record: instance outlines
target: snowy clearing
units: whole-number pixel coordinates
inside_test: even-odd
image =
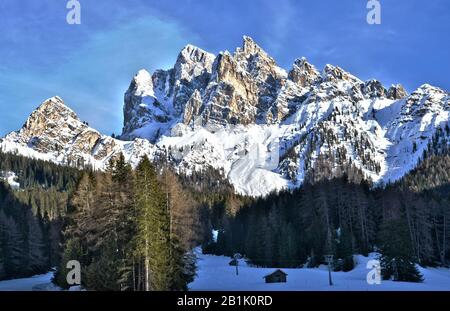
[[[28,278],[14,279],[12,280],[0,281],[0,291],[50,291],[59,290],[51,281],[54,272],[49,272],[45,274],[38,275]]]
[[[354,257],[357,263],[355,269],[349,272],[332,272],[333,284],[331,288],[328,284],[328,271],[326,267],[322,267],[314,269],[305,268],[301,269],[281,269],[288,274],[286,283],[279,283],[265,284],[263,277],[277,269],[271,268],[257,268],[248,266],[243,260],[240,261],[239,270],[239,275],[236,274],[234,265],[229,267],[230,257],[221,256],[203,255],[198,247],[195,251],[198,259],[197,263],[198,267],[196,279],[189,286],[189,290],[196,291],[236,290],[241,291],[450,291],[450,269],[436,268],[419,268],[425,279],[424,283],[415,283],[384,281],[379,285],[369,285],[365,279],[369,270],[365,267],[368,261],[377,257],[373,252],[368,258],[360,255]]]
[[[328,284],[328,269],[324,266],[314,269],[305,268],[301,269],[281,269],[288,274],[286,283],[279,283],[265,284],[263,277],[277,269],[271,268],[257,268],[248,266],[243,260],[240,261],[239,270],[239,275],[236,275],[235,267],[228,265],[230,258],[223,256],[203,255],[198,247],[195,251],[198,259],[197,263],[198,267],[197,275],[194,281],[189,284],[189,290],[194,291],[323,291],[450,291],[450,269],[438,268],[419,268],[425,279],[424,283],[415,283],[384,281],[379,285],[369,285],[366,281],[366,277],[369,270],[366,265],[369,260],[376,258],[376,254],[372,253],[369,257],[355,256],[357,263],[355,269],[349,272],[332,272],[333,284],[331,288]],[[26,278],[0,281],[0,291],[58,291],[62,290],[50,282],[54,272]],[[77,285],[70,290],[80,290]]]
[[[55,271],[51,271],[45,274],[37,275],[27,278],[14,279],[10,280],[0,281],[0,291],[63,291],[63,289],[59,287],[52,283],[52,279]],[[85,291],[79,286],[73,286],[69,288],[69,291]]]

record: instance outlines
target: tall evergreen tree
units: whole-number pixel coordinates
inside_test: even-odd
[[[138,230],[137,239],[137,252],[144,258],[144,282],[146,291],[153,290],[167,290],[171,288],[172,259],[171,258],[172,252],[170,240],[170,212],[168,211],[164,193],[157,179],[157,175],[153,166],[147,157],[144,157],[136,169],[135,194],[135,201],[137,209],[137,226]]]
[[[382,275],[384,279],[392,279],[395,281],[400,281],[419,282],[423,281],[423,277],[417,269],[415,265],[416,260],[415,260],[407,225],[403,219],[392,219],[390,220],[386,220],[382,226],[381,237],[381,261]]]

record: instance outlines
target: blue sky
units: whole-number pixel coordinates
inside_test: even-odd
[[[366,24],[367,0],[244,0],[122,0],[81,0],[81,25],[67,25],[66,20],[66,0],[0,0],[0,136],[19,128],[34,108],[47,98],[58,95],[85,120],[92,126],[107,134],[121,133],[123,96],[135,72],[142,68],[150,70],[171,67],[183,46],[190,43],[214,53],[224,50],[232,50],[241,45],[242,35],[250,35],[287,70],[296,58],[304,56],[319,68],[328,63],[338,65],[363,79],[377,78],[385,84],[402,83],[410,91],[427,82],[450,91],[450,0],[380,0],[382,7],[382,25],[370,25]]]

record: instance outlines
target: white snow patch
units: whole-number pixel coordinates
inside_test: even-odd
[[[189,284],[189,290],[196,291],[289,291],[450,291],[450,269],[440,268],[419,268],[425,279],[423,283],[384,281],[379,285],[369,285],[366,280],[367,274],[370,270],[366,268],[367,262],[372,259],[376,259],[378,255],[372,252],[368,257],[359,255],[355,256],[356,266],[351,272],[332,272],[333,286],[329,286],[327,267],[290,269],[281,269],[288,274],[286,283],[265,283],[263,277],[277,269],[273,268],[258,268],[250,266],[241,260],[239,266],[239,275],[236,275],[235,267],[228,265],[230,258],[223,256],[203,255],[200,248],[196,248],[195,252],[198,259],[197,263],[198,267],[197,275],[193,282]]]
[[[17,182],[17,175],[13,172],[0,172],[0,179],[2,179],[7,182],[10,186],[11,188],[15,190],[20,189],[20,183]]]
[[[238,193],[253,196],[263,196],[275,191],[283,189],[289,186],[289,182],[276,172],[278,161],[273,165],[272,159],[273,153],[278,147],[278,139],[283,136],[288,126],[272,125],[254,125],[219,128],[215,130],[200,127],[193,131],[178,125],[176,128],[177,136],[164,136],[158,141],[157,146],[163,149],[171,149],[173,157],[180,161],[178,168],[188,175],[194,171],[202,171],[207,165],[223,172]]]
[[[213,228],[212,232],[212,236],[213,242],[217,243],[218,236],[219,232],[218,230],[214,230]]]
[[[63,291],[63,289],[53,283],[52,281],[55,271],[51,271],[44,274],[32,276],[33,277],[0,281],[0,291]],[[72,286],[67,291],[85,291],[85,289],[78,285]]]
[[[55,291],[62,290],[51,282],[54,272],[47,272],[49,273],[33,276],[34,277],[16,279],[3,281],[0,281],[0,291]]]

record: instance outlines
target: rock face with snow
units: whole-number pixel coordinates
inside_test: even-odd
[[[54,97],[47,100],[38,107],[29,117],[21,129],[8,135],[0,141],[0,148],[4,151],[13,152],[45,160],[49,160],[61,164],[82,167],[88,165],[101,169],[105,168],[110,158],[116,156],[121,152],[127,155],[130,161],[135,162],[146,152],[151,153],[152,147],[148,141],[142,139],[135,142],[123,142],[101,134],[79,119],[75,112],[66,106],[60,97]]]
[[[305,182],[346,175],[355,180],[370,180],[376,183],[396,180],[415,167],[438,127],[444,129],[449,123],[449,93],[438,88],[425,84],[409,95],[400,84],[386,88],[377,80],[363,81],[338,66],[326,65],[321,71],[304,58],[298,58],[288,72],[278,66],[273,58],[249,37],[244,37],[243,44],[232,53],[227,51],[214,55],[188,44],[180,53],[173,68],[168,70],[158,70],[151,74],[143,69],[137,73],[125,94],[123,133],[120,140],[102,135],[84,123],[56,97],[47,101],[32,114],[22,129],[7,136],[0,143],[1,148],[8,151],[16,150],[26,155],[42,157],[59,163],[78,165],[89,163],[103,168],[111,157],[122,151],[130,162],[136,163],[144,153],[152,157],[163,151],[177,170],[186,174],[211,167],[216,169],[233,184],[237,192],[250,195],[263,195],[279,189],[298,186]]]
[[[143,70],[139,71],[132,81],[129,88],[125,94],[124,117],[124,124],[122,138],[127,139],[132,139],[138,137],[143,137],[153,142],[155,141],[178,121],[180,117],[185,111],[186,104],[192,97],[191,104],[194,104],[196,93],[201,90],[204,90],[210,78],[214,57],[215,56],[191,45],[187,45],[179,54],[174,68],[166,71],[160,69],[151,76],[147,71]],[[191,113],[193,108],[190,105]],[[185,114],[189,114],[188,110]]]

